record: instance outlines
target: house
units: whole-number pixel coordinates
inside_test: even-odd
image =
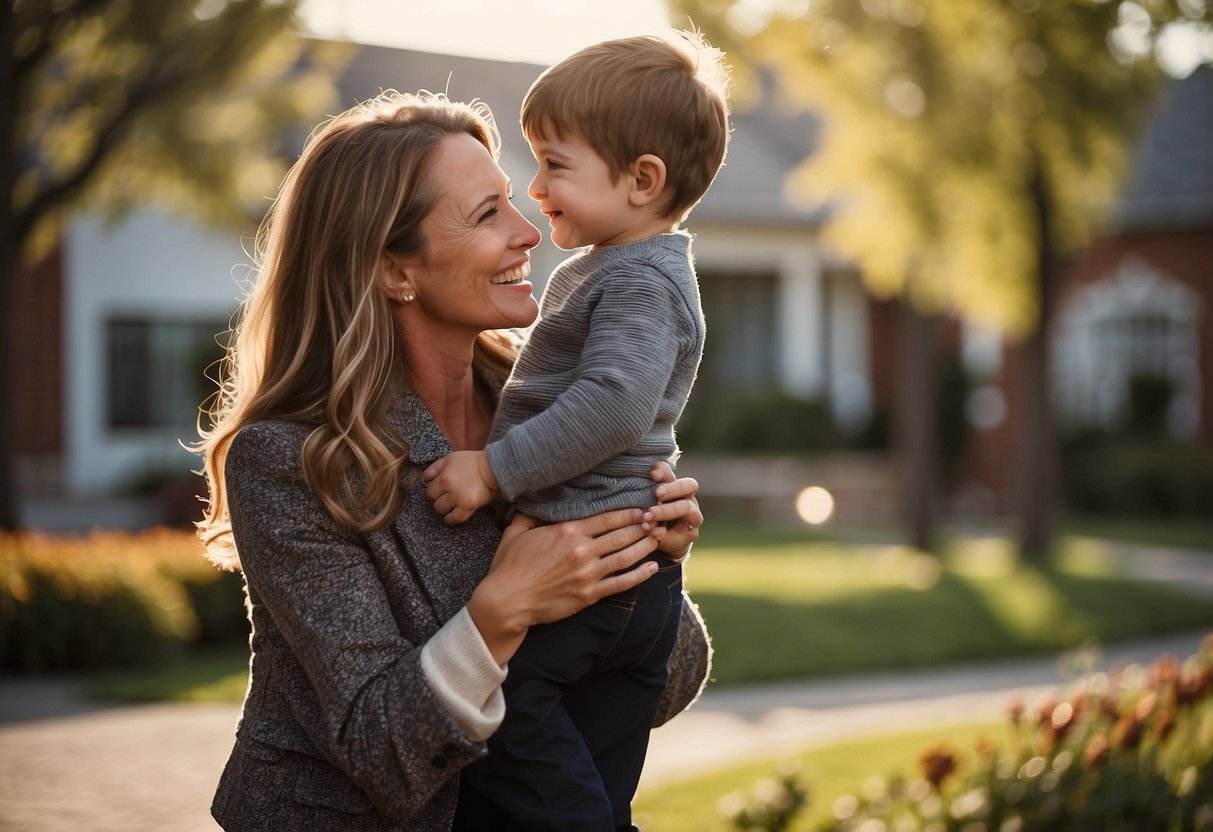
[[[97,498],[197,466],[197,459],[182,446],[194,440],[197,406],[212,388],[199,370],[220,355],[215,336],[226,331],[251,269],[246,248],[255,229],[205,229],[181,218],[141,208],[113,226],[96,217],[79,217],[66,231],[58,252],[18,276],[15,351],[19,491],[31,507],[41,498]],[[696,253],[716,338],[729,342],[702,376],[727,386],[743,380],[779,386],[802,397],[820,396],[829,388],[843,422],[862,423],[868,408],[865,298],[856,274],[823,258],[814,240],[820,214],[796,206],[784,193],[784,176],[812,147],[812,119],[765,107],[738,114],[726,168],[687,226],[697,235]],[[503,138],[502,165],[520,192],[529,184],[534,164],[516,119],[524,92],[544,67],[364,46],[338,81],[344,107],[388,89],[445,91],[454,100],[482,99],[494,109]],[[536,286],[565,255],[546,241],[533,253]],[[536,226],[547,227],[536,207],[524,197],[518,204]]]
[[[1051,329],[1051,384],[1060,433],[1086,427],[1119,430],[1127,420],[1130,381],[1141,374],[1167,379],[1172,393],[1164,418],[1171,437],[1213,450],[1213,69],[1204,64],[1186,78],[1170,85],[1158,103],[1132,163],[1125,190],[1114,208],[1107,231],[1069,266]],[[989,511],[1006,511],[1020,403],[1014,395],[1016,350],[985,334],[969,332],[962,350],[972,389],[967,485],[970,495]]]
[[[183,445],[195,439],[196,408],[211,388],[199,371],[220,354],[215,337],[227,329],[251,269],[246,247],[255,229],[210,229],[146,208],[113,225],[89,216],[73,221],[54,255],[18,275],[13,323],[18,484],[30,522],[37,523],[39,500],[98,498],[198,465]],[[815,120],[767,102],[736,112],[727,162],[711,191],[690,217],[710,338],[696,393],[766,386],[799,398],[825,400],[843,434],[860,434],[891,395],[887,316],[867,295],[854,268],[828,255],[817,242],[822,212],[800,206],[784,192],[786,175],[813,147]],[[1063,405],[1078,415],[1108,418],[1117,411],[1116,384],[1158,340],[1166,341],[1168,367],[1179,387],[1173,425],[1213,443],[1213,332],[1208,321],[1213,279],[1213,178],[1209,70],[1203,69],[1181,85],[1158,120],[1112,234],[1080,262],[1059,332],[1058,376]],[[521,193],[534,169],[516,117],[523,94],[542,66],[363,46],[339,82],[344,107],[388,89],[446,91],[453,100],[484,99],[496,113],[503,139],[502,165]],[[977,434],[970,477],[995,494],[1007,484],[999,461],[1007,456],[1015,410],[1005,379],[1006,353],[997,339],[965,330],[962,349],[977,385],[971,422]],[[1143,307],[1166,321],[1164,335],[1124,335],[1120,371],[1088,359],[1105,353],[1106,320],[1132,320]],[[767,469],[748,476],[761,487],[786,489],[814,473],[799,465],[776,477]],[[533,254],[536,285],[564,255],[545,241]],[[866,476],[872,487],[892,488],[885,466]],[[528,199],[518,205],[540,229],[546,224]],[[745,480],[737,468],[723,479]]]

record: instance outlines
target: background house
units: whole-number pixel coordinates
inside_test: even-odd
[[[1064,441],[1086,432],[1119,433],[1129,428],[1131,386],[1139,378],[1164,380],[1162,426],[1169,438],[1209,453],[1213,445],[1213,69],[1203,65],[1185,79],[1171,84],[1159,101],[1132,164],[1126,187],[1112,214],[1107,232],[1069,266],[1052,331],[1052,387],[1059,431]],[[1021,406],[1014,389],[1016,352],[988,334],[968,331],[961,354],[971,386],[968,405],[971,429],[965,475],[969,495],[996,512],[1006,506],[1016,425]],[[1179,452],[1170,463],[1201,463],[1206,458]],[[1208,472],[1197,487],[1213,489],[1213,471]],[[1066,457],[1064,464],[1073,466],[1079,461]]]
[[[199,371],[220,354],[215,337],[226,330],[250,272],[248,249],[255,229],[207,229],[165,213],[139,209],[115,225],[87,215],[72,222],[56,254],[18,275],[14,315],[16,442],[27,523],[52,526],[46,501],[93,499],[131,490],[140,482],[179,478],[197,461],[182,445],[193,440],[197,405],[211,388]],[[690,417],[711,421],[717,404],[750,391],[773,391],[787,401],[817,400],[833,419],[844,444],[855,445],[893,399],[892,340],[888,307],[867,297],[856,270],[823,250],[817,237],[822,211],[800,205],[785,192],[785,177],[813,148],[815,120],[767,101],[734,114],[734,132],[727,162],[711,192],[690,218],[711,337]],[[1111,234],[1076,265],[1057,333],[1059,404],[1071,419],[1114,420],[1123,408],[1123,381],[1144,362],[1161,361],[1177,392],[1168,418],[1176,431],[1213,445],[1213,335],[1208,320],[1213,281],[1213,107],[1209,69],[1202,69],[1176,87],[1155,123]],[[442,90],[455,100],[482,99],[496,112],[504,141],[502,164],[521,197],[534,165],[516,122],[519,103],[541,66],[363,46],[339,82],[344,107],[389,88]],[[1014,357],[996,337],[957,326],[955,342],[970,381],[966,482],[989,510],[998,510],[1007,483],[1016,407],[1007,369]],[[844,484],[849,475],[818,460],[802,463],[698,468],[709,487],[783,491],[822,478]],[[861,467],[861,490],[892,489],[885,455],[878,466]],[[534,255],[536,284],[564,255],[545,241]],[[818,430],[798,408],[777,412],[792,432]],[[104,504],[109,513],[86,521],[132,525],[149,518],[117,516],[114,504]],[[528,198],[517,204],[541,230],[547,225]],[[687,465],[694,467],[694,448],[688,444]]]

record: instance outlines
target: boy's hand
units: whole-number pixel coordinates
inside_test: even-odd
[[[676,479],[673,471],[669,464],[663,461],[653,465],[651,478],[657,483],[656,492],[658,504],[645,511],[642,527],[659,540],[659,549],[672,559],[680,561],[688,555],[692,544],[699,539],[704,518],[697,500],[698,482],[692,478]]]
[[[435,462],[423,472],[423,477],[427,483],[426,494],[447,525],[457,525],[466,522],[476,510],[489,503],[500,490],[486,453],[482,451],[456,451]]]

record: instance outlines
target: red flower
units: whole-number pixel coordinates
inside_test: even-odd
[[[1180,673],[1180,664],[1173,655],[1163,655],[1150,667],[1149,680],[1151,686],[1161,686],[1173,684],[1178,680]]]
[[[1176,689],[1176,702],[1180,705],[1193,705],[1213,690],[1213,667],[1205,665],[1190,674],[1186,674],[1180,681]]]
[[[1109,751],[1109,745],[1106,739],[1103,735],[1095,735],[1088,744],[1083,757],[1083,763],[1086,768],[1094,768],[1100,766],[1107,758]]]
[[[1144,725],[1143,718],[1139,718],[1137,714],[1131,713],[1126,713],[1117,726],[1116,732],[1119,745],[1125,750],[1131,750],[1137,747],[1142,738]]]
[[[1166,739],[1175,727],[1175,710],[1172,708],[1166,708],[1161,712],[1156,720],[1154,728],[1158,734],[1160,739]]]
[[[1025,706],[1022,697],[1015,696],[1008,703],[1006,712],[1009,720],[1014,724],[1018,724],[1025,712]]]
[[[925,779],[938,791],[946,778],[956,771],[957,763],[954,752],[947,744],[939,744],[923,754],[920,760]]]

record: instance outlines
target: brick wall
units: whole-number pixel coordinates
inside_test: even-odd
[[[18,465],[18,488],[51,487],[60,478],[64,448],[64,341],[63,334],[64,306],[61,252],[57,249],[39,263],[19,266],[14,279],[12,317],[10,323],[13,390],[10,405],[13,411],[14,441]]]

